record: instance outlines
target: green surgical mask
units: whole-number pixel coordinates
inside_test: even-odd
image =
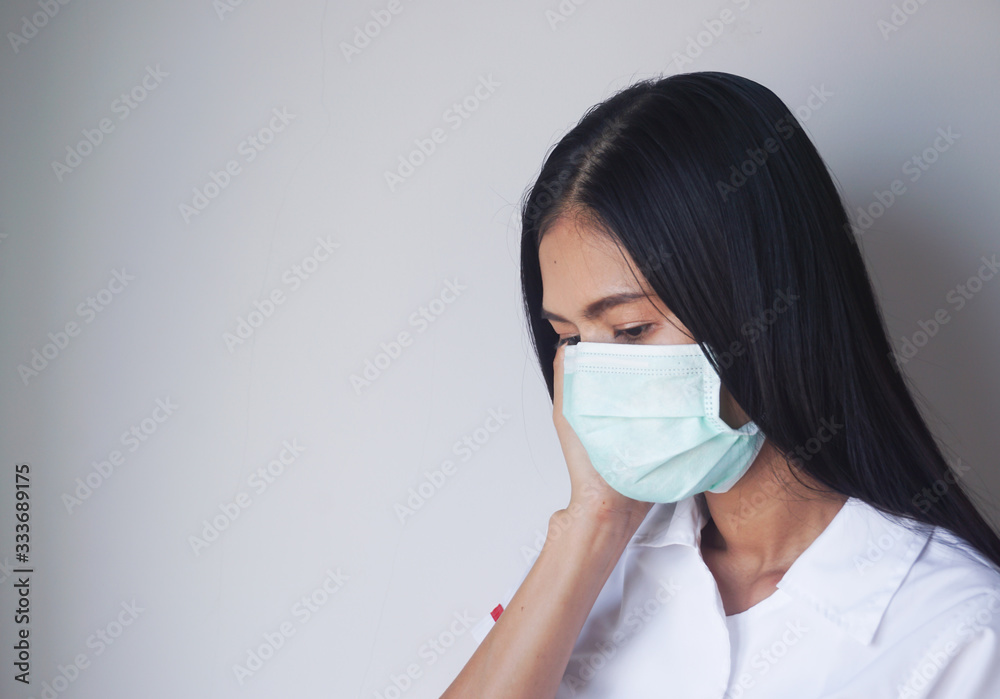
[[[674,502],[704,491],[720,493],[729,490],[745,473],[761,449],[765,436],[752,421],[734,430],[719,417],[721,380],[698,344],[648,345],[588,342],[565,346],[563,386],[563,413],[584,446],[596,471],[617,491],[632,499],[648,502]]]

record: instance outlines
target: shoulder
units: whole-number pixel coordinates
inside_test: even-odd
[[[855,631],[859,640],[891,645],[914,634],[925,637],[937,634],[944,627],[955,628],[959,622],[951,620],[971,611],[975,614],[982,608],[1000,607],[1000,569],[948,529],[888,514],[862,501],[851,498],[836,519],[829,539],[822,545],[822,555],[815,557],[808,581],[840,615],[845,626]],[[850,572],[831,570],[829,566],[851,561]],[[1000,630],[1000,614],[995,614],[989,622]]]
[[[896,628],[905,627],[908,631],[905,645],[911,650],[899,691],[899,697],[919,697],[929,699],[968,699],[1000,696],[1000,570],[963,540],[946,529],[935,528],[899,590],[891,608],[897,621]],[[899,624],[898,619],[909,616],[910,623]]]
[[[963,539],[946,529],[884,514],[865,504],[866,516],[877,516],[887,522],[885,526],[873,525],[873,537],[867,545],[870,557],[883,556],[878,562],[885,574],[865,579],[874,585],[866,593],[872,607],[878,607],[876,600],[887,597],[889,601],[882,610],[871,643],[880,667],[889,668],[897,681],[897,696],[927,699],[971,699],[975,697],[1000,696],[1000,569]]]
[[[855,565],[859,569],[876,562],[885,563],[902,573],[898,592],[915,591],[934,596],[946,603],[955,603],[981,595],[1000,592],[1000,568],[966,541],[948,529],[885,513],[873,506],[851,497],[846,504],[857,513],[856,521],[863,522],[865,526],[851,530],[850,534],[862,534],[868,541],[862,556],[864,562]]]
[[[971,643],[981,649],[990,647],[989,655],[995,660],[1000,647],[1000,569],[963,539],[945,528],[926,525],[916,528],[912,523],[898,524],[913,530],[926,532],[926,542],[914,560],[887,608],[883,624],[907,635],[924,638],[927,648],[946,649],[949,658],[956,656]]]
[[[973,631],[1000,635],[1000,569],[963,539],[943,527],[934,527],[921,554],[915,561],[903,585],[903,589],[912,590],[915,596],[914,602],[920,601],[929,612],[937,611],[955,618],[955,625],[960,635],[966,636]]]
[[[903,584],[904,588],[919,588],[924,594],[938,596],[949,606],[959,605],[964,602],[1000,596],[1000,568],[975,549],[966,541],[947,529],[940,527],[927,527],[928,536],[926,545],[916,559]]]

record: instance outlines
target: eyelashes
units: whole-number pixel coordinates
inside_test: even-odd
[[[626,343],[634,343],[644,338],[653,324],[645,324],[628,328],[615,332],[615,339],[621,339]],[[561,338],[555,343],[554,347],[556,350],[565,344],[569,344],[569,340],[576,340],[572,344],[579,342],[579,334],[565,338]]]

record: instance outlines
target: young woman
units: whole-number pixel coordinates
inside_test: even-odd
[[[591,109],[551,152],[522,205],[522,279],[525,309],[571,481],[570,505],[552,515],[545,545],[518,587],[484,622],[485,638],[444,697],[770,697],[923,697],[963,699],[1000,696],[1000,540],[973,505],[923,420],[898,368],[848,216],[825,164],[788,108],[768,88],[733,74],[702,72],[638,82]]]

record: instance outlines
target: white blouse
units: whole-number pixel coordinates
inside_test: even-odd
[[[825,529],[793,563],[770,596],[741,613],[726,616],[715,579],[704,562],[699,546],[702,529],[710,517],[702,494],[675,503],[654,505],[628,544],[597,599],[576,642],[556,698],[799,699],[886,699],[1000,699],[1000,572],[983,557],[954,550],[957,538],[947,530],[921,525],[915,532],[856,498],[850,498]],[[501,611],[498,606],[473,629],[473,636],[481,643]],[[530,569],[530,565],[500,603],[505,607]]]

